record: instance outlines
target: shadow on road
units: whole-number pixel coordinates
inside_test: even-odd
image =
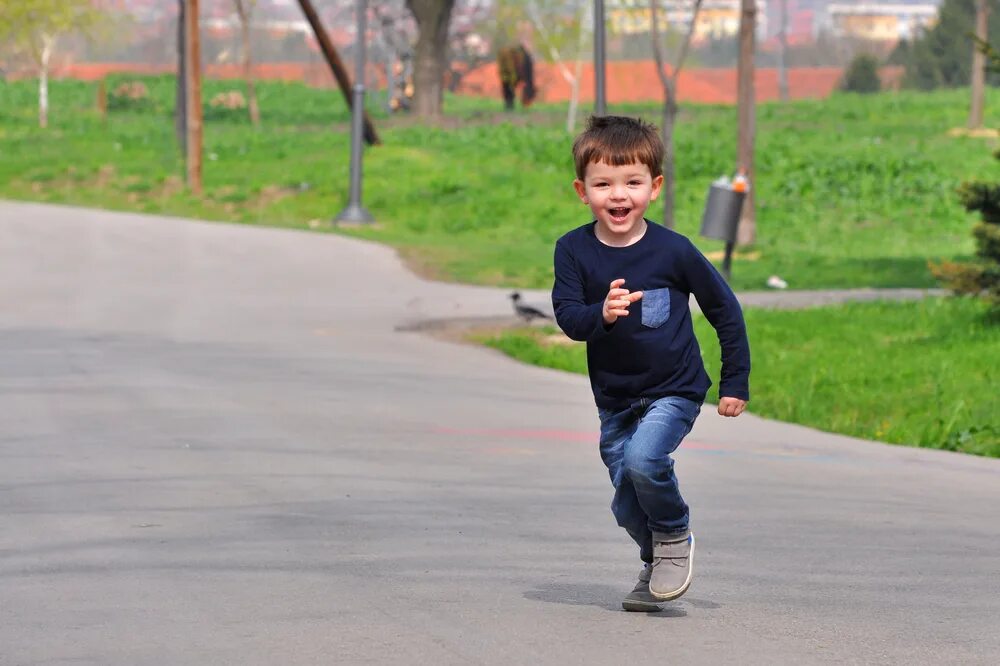
[[[593,606],[616,612],[624,612],[621,606],[622,591],[606,585],[556,584],[549,584],[539,586],[524,593],[524,597],[531,600],[577,606]],[[666,605],[660,612],[647,614],[656,617],[687,617],[687,611],[672,605]]]

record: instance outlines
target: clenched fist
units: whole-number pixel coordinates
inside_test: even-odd
[[[730,417],[737,417],[743,412],[746,406],[746,401],[732,397],[722,397],[718,405],[718,413],[723,416]]]

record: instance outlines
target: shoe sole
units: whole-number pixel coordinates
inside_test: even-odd
[[[662,607],[658,603],[650,602],[645,602],[634,600],[626,600],[622,602],[622,608],[627,611],[634,612],[654,612],[661,611]]]
[[[695,546],[695,539],[693,533],[690,536],[690,547],[688,573],[687,577],[683,585],[677,590],[664,594],[657,593],[650,588],[650,594],[660,602],[674,600],[684,595],[690,586],[693,574]]]

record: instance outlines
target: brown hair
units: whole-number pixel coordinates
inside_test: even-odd
[[[587,165],[594,163],[601,162],[612,166],[620,166],[637,163],[645,164],[654,178],[662,174],[662,164],[664,156],[664,147],[656,127],[639,119],[620,116],[592,116],[589,120],[587,128],[574,141],[572,150],[575,164],[577,178],[583,181]]]

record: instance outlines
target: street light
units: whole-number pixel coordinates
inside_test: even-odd
[[[605,23],[604,0],[595,0],[594,11],[594,57],[595,79],[595,115],[600,116],[606,115],[605,62]]]
[[[361,204],[362,177],[364,96],[366,13],[366,0],[357,0],[357,28],[355,56],[355,78],[353,87],[350,166],[350,186],[349,201],[347,207],[337,215],[334,221],[338,223],[355,224],[365,224],[373,222],[374,218]]]

